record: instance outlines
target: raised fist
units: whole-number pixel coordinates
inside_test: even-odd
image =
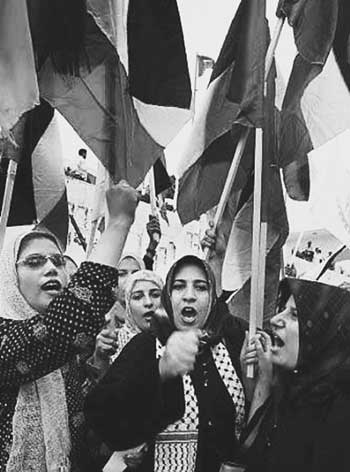
[[[112,186],[106,193],[106,197],[107,203],[110,219],[112,221],[119,218],[124,217],[130,220],[134,220],[136,208],[139,200],[139,193],[125,181],[121,180],[118,184]]]

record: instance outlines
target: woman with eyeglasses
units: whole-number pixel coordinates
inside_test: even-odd
[[[37,471],[44,472],[59,471],[63,472],[94,471],[93,464],[85,445],[85,428],[82,410],[83,397],[81,392],[82,374],[76,359],[94,340],[104,321],[105,314],[113,304],[113,289],[117,283],[117,265],[130,227],[133,221],[138,199],[137,192],[122,181],[107,192],[107,201],[110,215],[109,224],[89,260],[83,263],[68,285],[64,258],[55,237],[43,232],[33,231],[8,242],[0,258],[0,472]]]

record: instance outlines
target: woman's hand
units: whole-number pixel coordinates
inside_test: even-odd
[[[258,335],[255,341],[256,350],[258,359],[258,381],[265,383],[268,385],[272,385],[273,371],[272,355],[271,350],[272,344],[271,339],[269,335],[262,330]]]
[[[135,215],[136,208],[139,200],[139,193],[124,180],[121,180],[119,183],[111,187],[106,193],[106,198],[108,210],[109,211],[110,223],[111,223],[115,220],[124,218],[133,222]]]
[[[218,227],[215,232],[214,226],[214,222],[209,220],[209,228],[205,232],[205,234],[201,241],[201,245],[202,249],[208,248],[211,253],[214,252],[219,256],[225,253],[226,245],[225,239],[223,234]]]
[[[245,339],[242,348],[240,356],[241,367],[244,378],[244,384],[247,398],[251,400],[257,383],[263,384],[269,388],[271,387],[273,375],[273,368],[271,352],[271,340],[269,335],[262,331],[258,332],[250,341],[249,338],[248,331],[246,331]],[[247,378],[247,367],[252,364],[255,368],[255,375],[253,379]]]
[[[133,469],[135,469],[140,466],[146,453],[148,449],[148,447],[146,443],[142,443],[144,444],[124,452],[126,453],[123,456],[124,461],[128,468]]]
[[[103,328],[99,334],[97,335],[96,340],[94,356],[95,359],[100,359],[107,360],[111,355],[115,354],[118,346],[117,339],[117,335],[116,331],[113,326],[109,325]]]
[[[106,229],[102,234],[97,244],[88,258],[90,261],[114,267],[116,267],[119,261],[131,226],[134,220],[135,213],[139,198],[138,192],[134,189],[125,181],[121,181],[117,185],[113,185],[106,193],[106,198],[109,214],[109,220]]]
[[[254,379],[248,379],[245,374],[244,379],[244,383],[247,398],[251,401],[251,406],[248,421],[252,418],[255,412],[262,405],[263,405],[271,393],[273,378],[273,367],[271,349],[271,341],[270,337],[267,333],[260,331],[249,342],[248,332],[246,332],[246,338],[241,353],[241,360],[242,370],[246,375],[246,368],[250,365],[256,366]]]
[[[173,333],[168,340],[163,355],[160,359],[159,364],[159,369],[160,375],[163,380],[183,375],[193,370],[197,355],[199,350],[200,338],[202,334],[200,330],[192,330],[183,332],[179,331]]]

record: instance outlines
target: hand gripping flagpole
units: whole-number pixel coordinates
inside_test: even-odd
[[[250,132],[250,128],[246,128],[243,133],[236,147],[232,161],[218,205],[215,215],[214,220],[213,230],[216,231],[218,226],[220,223],[230,195],[231,191],[239,166],[243,154],[245,149],[248,137]],[[278,18],[277,24],[266,55],[265,64],[265,83],[272,65],[275,51],[281,34],[285,18]],[[205,248],[204,253],[205,259],[209,260],[210,252],[209,248]]]
[[[251,282],[250,305],[249,328],[249,341],[253,338],[258,327],[262,327],[263,320],[264,304],[265,278],[266,254],[267,230],[267,221],[261,221],[262,197],[262,190],[263,183],[262,179],[263,169],[263,128],[256,128],[256,135],[254,173],[254,199],[253,216]],[[264,96],[266,96],[268,76],[272,66],[274,55],[284,23],[284,18],[278,19],[276,27],[266,55],[265,62]],[[247,378],[254,378],[254,365],[249,365],[247,371]]]
[[[97,229],[100,219],[103,215],[104,211],[105,198],[105,194],[107,186],[108,172],[103,165],[103,164],[98,161],[96,182],[95,191],[94,205],[92,214],[91,219],[91,223],[89,239],[86,250],[86,256],[89,257],[93,248]]]
[[[154,166],[152,166],[149,172],[149,183],[150,197],[151,215],[157,217],[158,219],[157,201],[155,183],[155,181]],[[157,242],[159,242],[160,238],[159,233],[153,233],[153,239]]]

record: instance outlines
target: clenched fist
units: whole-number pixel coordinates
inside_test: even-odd
[[[127,219],[132,221],[134,220],[136,208],[139,200],[139,196],[138,192],[125,181],[121,180],[118,184],[112,186],[106,193],[106,197],[109,214],[111,221],[123,217]]]
[[[174,332],[169,338],[165,347],[164,353],[159,362],[159,369],[161,378],[164,380],[178,376],[181,376],[193,370],[197,354],[198,355],[201,332],[200,330],[190,330],[192,331],[180,332]]]

